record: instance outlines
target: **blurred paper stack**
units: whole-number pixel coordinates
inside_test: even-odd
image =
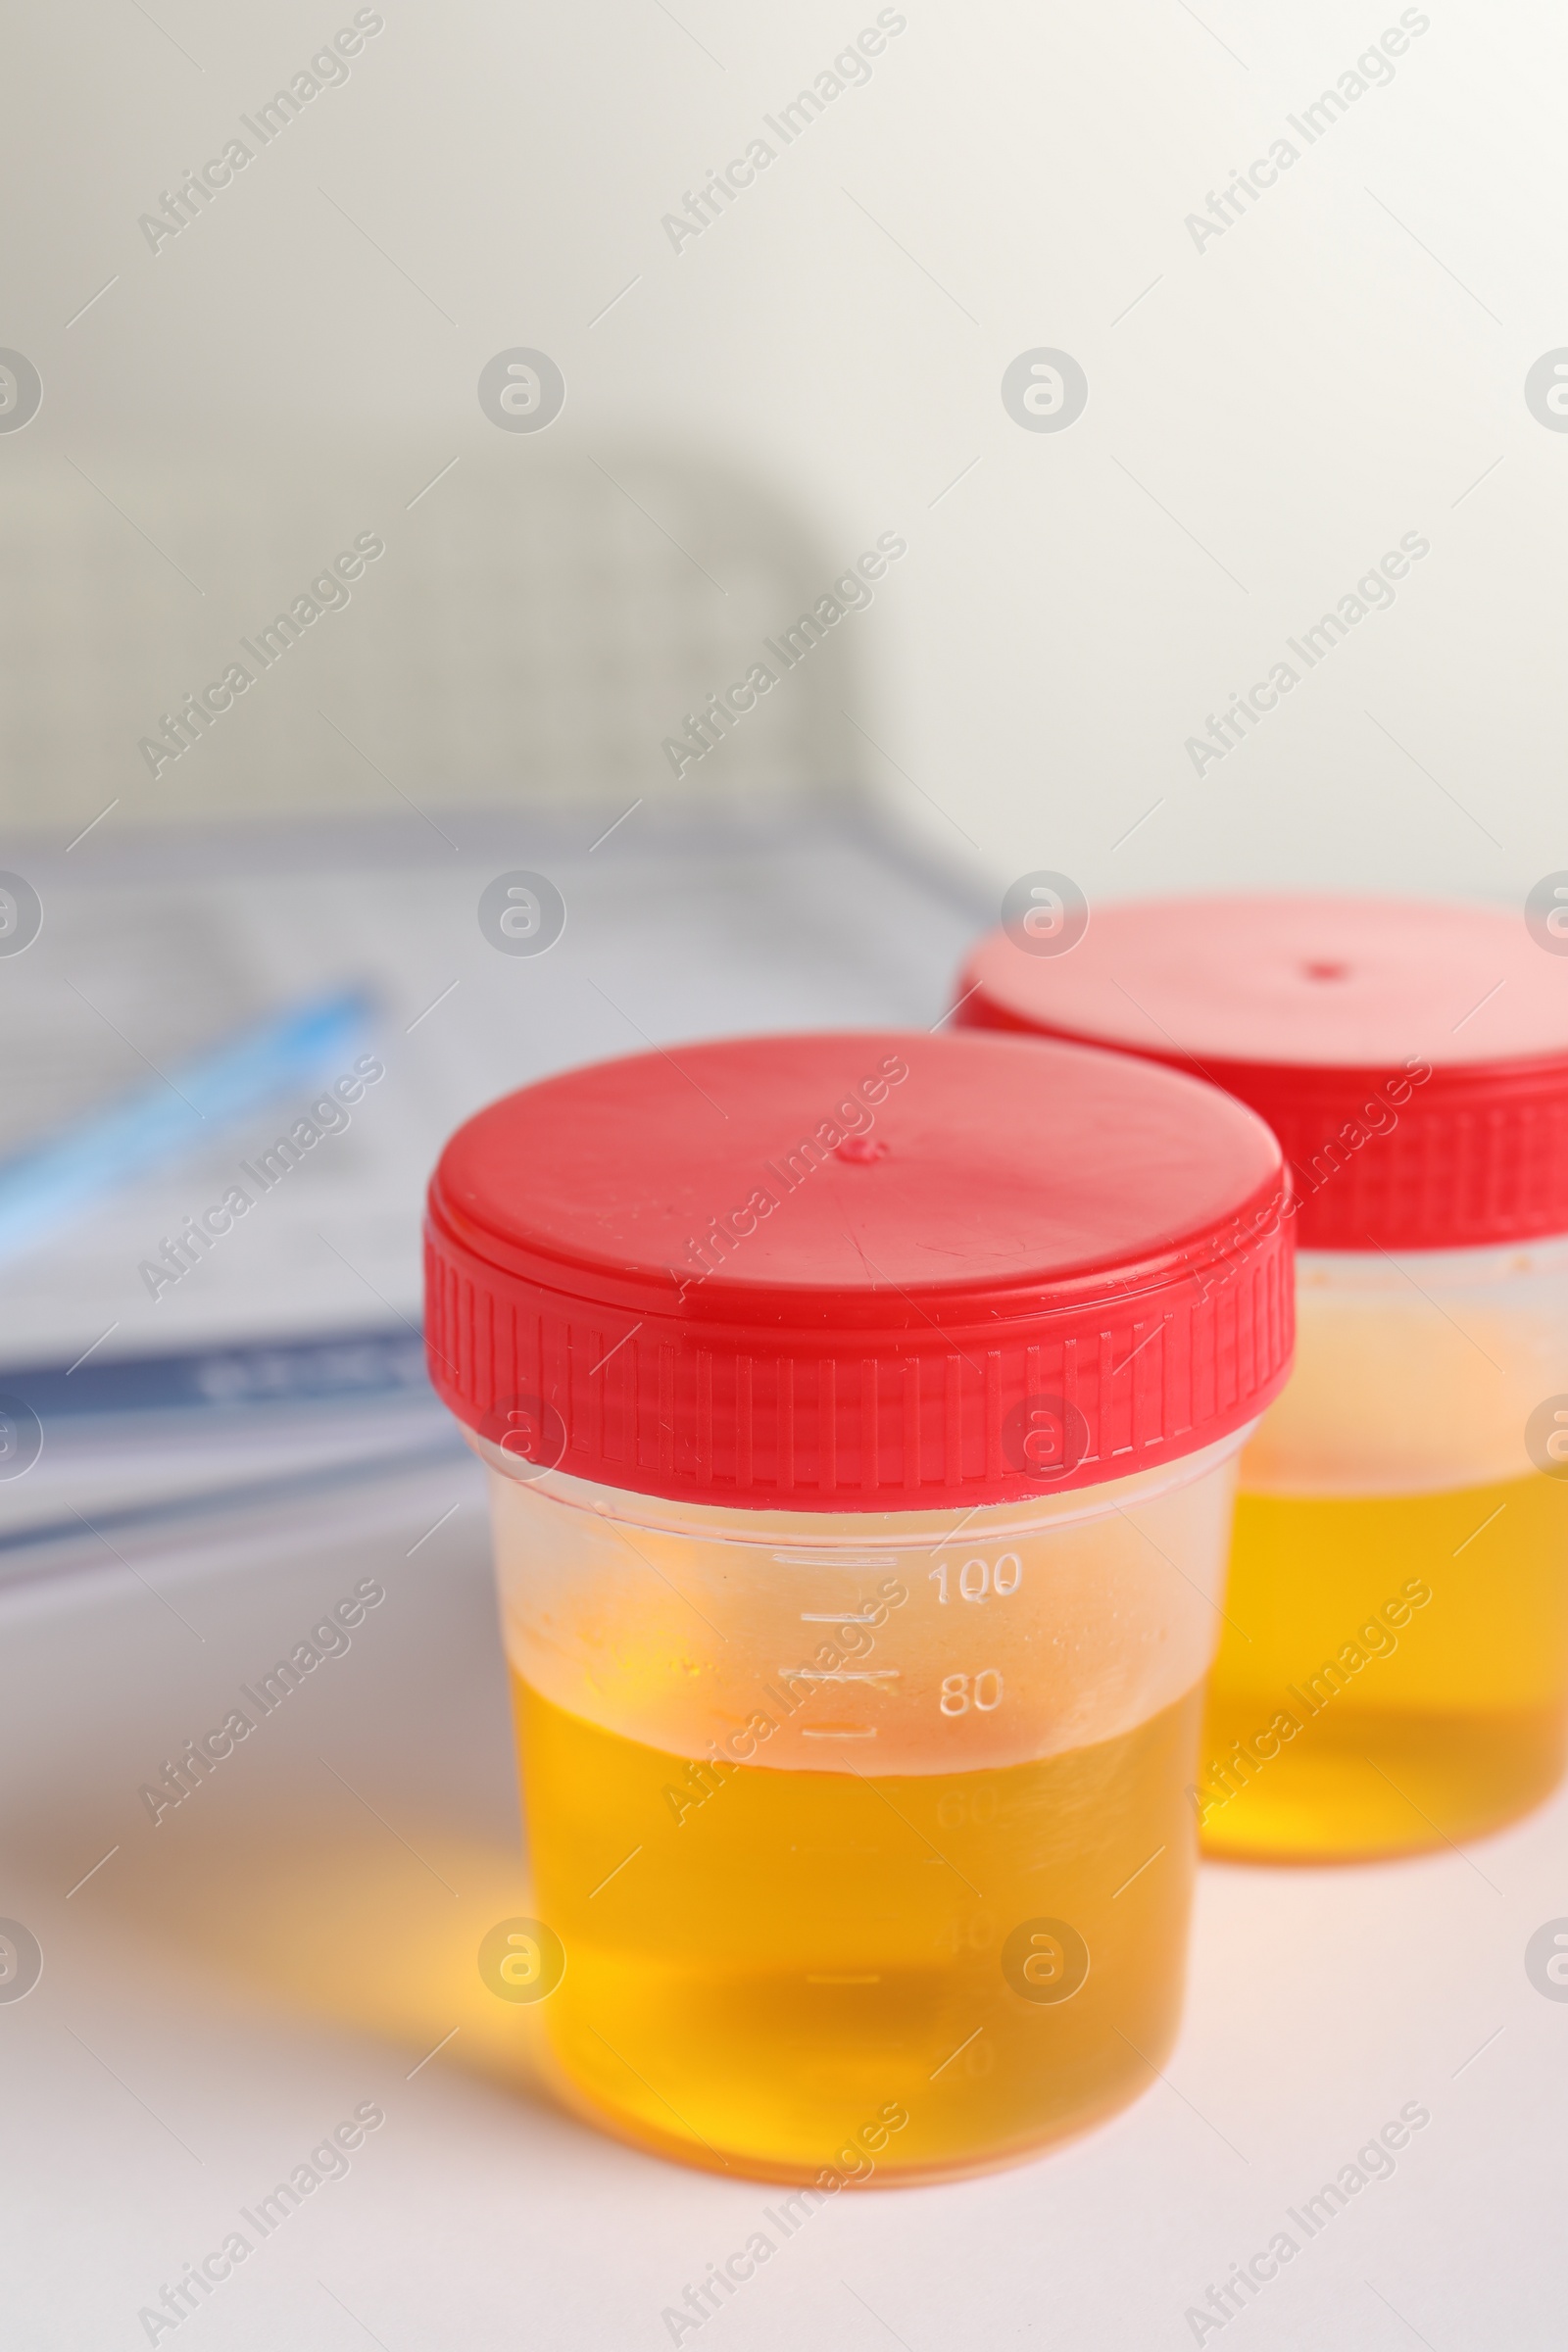
[[[113,838],[27,859],[45,921],[25,953],[0,959],[0,1017],[8,1078],[0,1186],[0,1582],[134,1555],[161,1531],[418,1469],[463,1462],[462,1441],[425,1382],[421,1346],[419,1226],[424,1184],[445,1135],[487,1099],[560,1067],[716,1031],[938,1021],[954,967],[987,907],[882,832],[852,801],[836,811],[815,802],[759,816],[521,818],[443,812],[450,848],[415,819]],[[559,894],[565,926],[538,953],[481,915],[484,895],[521,872]]]

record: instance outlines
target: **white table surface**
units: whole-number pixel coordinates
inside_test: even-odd
[[[462,1456],[449,1465],[297,1509],[129,1536],[102,1565],[17,1586],[0,1597],[0,1915],[25,1923],[45,1954],[35,1989],[0,2006],[1,2328],[6,2352],[110,2352],[150,2340],[137,2316],[362,2102],[378,2102],[386,2123],[176,2329],[156,2338],[219,2352],[662,2347],[672,2340],[662,2312],[760,2227],[776,2190],[685,2171],[605,2138],[549,2103],[534,2067],[537,2015],[493,2000],[474,1967],[484,1931],[527,1906],[479,1475]],[[1371,2181],[1219,2334],[1253,2349],[1562,2346],[1567,2007],[1535,1991],[1522,1963],[1532,1931],[1568,1911],[1568,1801],[1475,1848],[1393,1866],[1295,1872],[1207,1867],[1200,1879],[1185,2031],[1166,2075],[1109,2126],[1037,2162],[969,2183],[836,2197],[698,2331],[711,2352],[876,2352],[1011,2344],[1153,2352],[1198,2340],[1185,2315],[1410,2101],[1431,2111],[1389,2179]],[[883,953],[864,956],[862,869],[815,853],[779,866],[766,985],[738,904],[705,944],[646,959],[620,941],[641,1022],[662,1038],[743,1021],[936,1019],[970,916],[919,890],[873,889]],[[184,1805],[153,1826],[136,1791],[365,1575],[382,1581],[387,1601]],[[722,998],[703,976],[717,946],[742,977]],[[553,1026],[531,1049],[550,1064],[570,1056]]]
[[[11,1597],[0,1665],[0,1754],[12,1833],[2,1908],[37,1935],[45,1971],[26,1999],[2,2006],[7,2347],[67,2352],[146,2342],[136,2315],[365,2100],[380,2104],[386,2123],[177,2329],[180,2342],[244,2351],[659,2345],[671,2341],[662,2312],[759,2227],[775,2189],[685,2171],[606,2138],[551,2106],[532,2071],[536,2016],[492,1999],[473,1964],[485,1929],[526,1908],[480,1481],[468,1463],[322,1508],[307,1531],[230,1530],[228,1555],[189,1539],[118,1567]],[[840,2197],[820,2209],[701,2331],[705,2345],[856,2352],[1004,2344],[1154,2347],[1196,2340],[1183,2315],[1411,2100],[1432,2122],[1222,2332],[1255,2347],[1561,2345],[1566,2005],[1542,1998],[1522,1967],[1530,1932],[1568,1907],[1563,1800],[1471,1852],[1380,1867],[1292,1872],[1207,1867],[1200,1877],[1185,2031],[1167,2073],[1119,2120],[1039,2161],[968,2183]],[[137,1787],[364,1575],[382,1583],[387,1601],[182,1807],[152,1826]]]

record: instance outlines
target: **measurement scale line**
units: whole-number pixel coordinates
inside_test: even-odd
[[[873,1682],[889,1679],[901,1679],[901,1670],[892,1669],[874,1670],[817,1670],[802,1668],[791,1669],[780,1667],[775,1670],[781,1679],[819,1682]]]
[[[876,1739],[878,1731],[874,1728],[834,1730],[803,1728],[801,1735],[802,1739]]]
[[[852,1624],[876,1626],[881,1622],[874,1613],[852,1615],[836,1612],[800,1612],[800,1622],[818,1623],[844,1625]]]
[[[865,1569],[877,1568],[892,1569],[898,1565],[898,1555],[892,1552],[876,1553],[850,1551],[843,1552],[831,1551],[825,1546],[820,1549],[806,1551],[773,1550],[769,1555],[776,1564],[813,1567],[825,1564]]]

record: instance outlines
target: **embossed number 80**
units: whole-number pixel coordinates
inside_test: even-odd
[[[996,1669],[985,1669],[971,1677],[964,1673],[953,1673],[944,1678],[941,1686],[940,1708],[945,1715],[957,1716],[967,1713],[972,1705],[979,1712],[991,1712],[1001,1705],[1004,1694],[1003,1677]]]

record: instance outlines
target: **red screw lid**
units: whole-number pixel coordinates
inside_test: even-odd
[[[959,1024],[1075,1039],[1148,1057],[1212,1079],[1261,1113],[1281,1139],[1298,1200],[1297,1243],[1321,1250],[1423,1250],[1494,1245],[1568,1231],[1568,959],[1540,948],[1519,915],[1500,907],[1363,898],[1278,896],[1130,902],[1100,907],[1070,954],[1031,954],[1000,930],[981,943],[959,980]]]
[[[977,1036],[853,1033],[727,1040],[599,1064],[541,1082],[486,1107],[450,1139],[429,1189],[426,1341],[434,1385],[463,1422],[517,1458],[622,1489],[756,1509],[897,1511],[999,1501],[1089,1485],[1194,1451],[1250,1421],[1284,1385],[1293,1337],[1290,1243],[1278,1148],[1260,1120],[1206,1085],[1116,1055]]]

